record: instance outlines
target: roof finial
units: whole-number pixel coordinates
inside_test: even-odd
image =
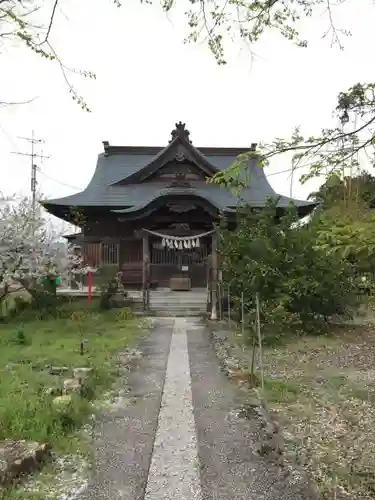
[[[109,141],[102,141],[104,148],[104,155],[107,156],[108,156],[109,150],[110,144],[109,146]]]
[[[185,128],[186,124],[179,121],[181,122],[179,122],[175,124],[175,128],[171,133],[171,138],[170,142],[171,142],[177,137],[178,137],[187,141],[191,143],[191,141],[189,138],[190,132]]]

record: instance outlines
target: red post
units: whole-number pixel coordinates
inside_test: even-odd
[[[88,305],[91,305],[92,297],[92,273],[90,269],[88,272]]]

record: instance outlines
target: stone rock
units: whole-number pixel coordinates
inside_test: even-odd
[[[239,366],[238,362],[230,358],[224,360],[224,364],[227,369],[233,372],[236,371],[238,371],[240,367]]]
[[[351,496],[352,495],[341,486],[337,486],[335,493],[337,500],[350,500]]]
[[[132,349],[129,353],[132,359],[138,360],[142,358],[142,355],[141,351],[134,349]]]
[[[142,355],[141,351],[140,351],[134,349],[120,353],[119,358],[118,358],[121,365],[129,365],[132,361],[141,359]]]
[[[66,395],[80,392],[82,388],[82,386],[79,380],[75,379],[65,379],[63,383],[63,394]]]
[[[130,298],[129,297],[125,297],[123,293],[118,293],[114,295],[109,300],[111,307],[116,308],[121,308],[126,307],[132,304],[132,302]]]
[[[13,480],[25,474],[30,473],[38,469],[40,465],[50,454],[50,449],[47,445],[32,441],[18,440],[6,440],[4,441],[0,441],[0,485],[4,485],[9,483]]]
[[[61,395],[63,396],[58,396],[54,398],[53,403],[54,404],[57,406],[67,406],[71,403],[72,399],[72,396],[70,395]]]
[[[69,370],[69,368],[65,366],[52,366],[50,367],[49,368],[49,373],[52,375],[62,375],[68,372]]]
[[[249,379],[249,375],[247,370],[237,369],[232,371],[231,372],[229,376],[231,376],[229,377],[239,382],[241,381],[245,381]]]
[[[131,363],[132,359],[131,355],[126,353],[124,353],[119,356],[119,360],[121,364],[121,365],[125,365],[125,366]]]
[[[322,375],[317,375],[314,377],[314,381],[319,384],[321,384],[325,382],[327,378],[328,377],[326,377]]]
[[[83,381],[87,379],[92,372],[92,368],[85,367],[81,367],[79,368],[74,368],[73,371],[73,376],[74,378],[82,383]]]

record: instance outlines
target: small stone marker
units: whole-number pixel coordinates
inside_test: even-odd
[[[64,380],[63,385],[63,391],[64,395],[66,395],[80,392],[82,387],[80,382],[76,379],[72,378],[74,379],[68,379]]]
[[[87,379],[88,377],[92,372],[92,368],[85,367],[82,367],[78,368],[74,368],[73,371],[73,375],[74,379],[78,380],[81,382]]]
[[[69,370],[69,368],[65,366],[52,366],[50,367],[49,368],[49,373],[52,375],[61,375],[67,373]]]
[[[72,397],[71,395],[61,395],[63,396],[58,396],[54,398],[53,403],[58,406],[67,406],[71,403]]]

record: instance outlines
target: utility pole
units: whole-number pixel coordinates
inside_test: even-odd
[[[37,183],[36,174],[37,170],[36,159],[50,158],[49,157],[39,154],[35,152],[35,145],[44,143],[44,141],[40,139],[36,139],[33,130],[31,138],[19,137],[20,139],[25,140],[31,144],[31,152],[27,153],[15,152],[11,152],[14,154],[30,157],[31,161],[31,183],[30,188],[31,186],[32,204],[32,210],[34,217],[36,212],[36,193]]]

